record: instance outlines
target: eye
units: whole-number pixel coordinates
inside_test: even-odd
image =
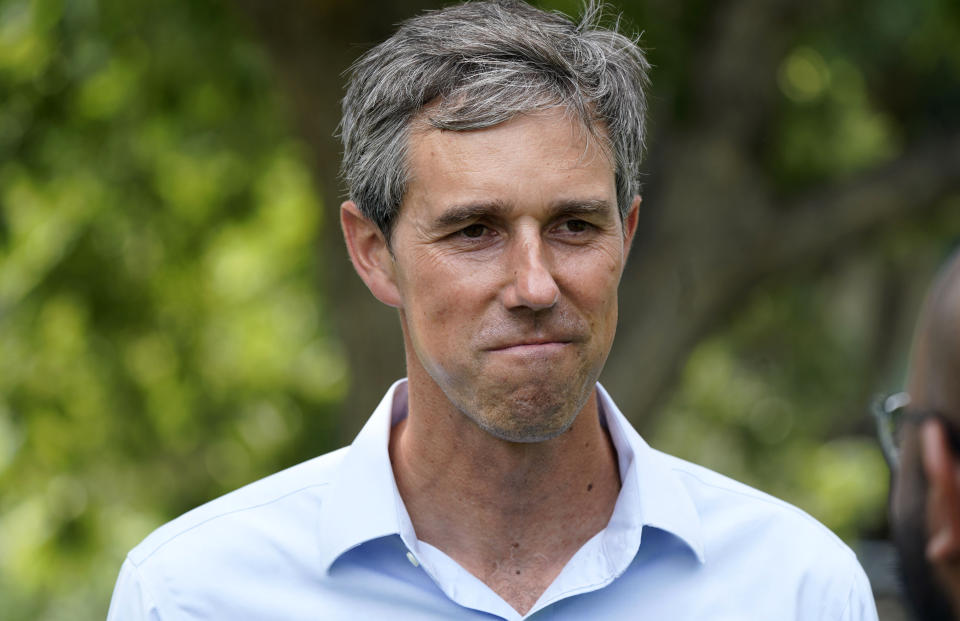
[[[572,219],[564,222],[563,224],[568,232],[577,233],[585,232],[589,229],[591,225],[587,222],[583,220],[576,219]]]
[[[487,229],[488,228],[481,224],[473,224],[461,229],[460,234],[468,238],[474,239],[479,238],[483,236]]]

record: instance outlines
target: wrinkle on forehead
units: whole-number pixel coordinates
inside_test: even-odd
[[[571,128],[571,144],[583,144],[581,157],[575,162],[575,166],[587,166],[598,156],[604,158],[604,162],[615,174],[616,166],[613,149],[606,126],[598,117],[588,125],[582,116],[569,106],[557,105],[520,112],[492,123],[461,129],[452,129],[436,124],[431,113],[444,106],[441,100],[435,99],[422,108],[418,114],[411,120],[408,133],[408,145],[413,145],[415,137],[420,137],[431,132],[444,132],[459,133],[480,132],[497,128],[514,120],[526,117],[552,117]],[[406,153],[407,184],[412,181],[415,173],[410,163],[410,148]]]

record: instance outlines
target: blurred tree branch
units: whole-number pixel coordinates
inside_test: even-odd
[[[764,187],[760,172],[734,157],[725,158],[726,145],[717,144],[713,157],[710,146],[693,140],[673,156],[676,166],[664,165],[666,194],[658,197],[670,214],[658,231],[647,234],[646,244],[635,249],[621,294],[624,319],[604,378],[620,400],[630,404],[635,418],[646,424],[689,351],[715,324],[737,309],[753,285],[763,278],[831,254],[835,255],[856,249],[855,240],[872,229],[935,209],[942,198],[960,190],[960,134],[911,148],[892,163],[782,207]],[[718,174],[712,164],[726,160],[729,167]]]
[[[809,20],[817,2],[801,3],[794,0],[738,0],[733,2],[714,3],[712,25],[698,47],[697,59],[689,75],[688,86],[694,94],[694,106],[703,124],[701,131],[722,132],[729,139],[745,148],[762,133],[777,93],[776,84],[772,78],[790,40],[786,33],[803,15]]]
[[[788,266],[812,254],[818,254],[841,244],[850,237],[858,235],[879,224],[936,207],[942,198],[960,190],[960,131],[911,148],[894,161],[867,173],[850,182],[822,190],[814,196],[795,201],[786,211],[787,216],[773,216],[783,230],[770,249],[773,265]]]

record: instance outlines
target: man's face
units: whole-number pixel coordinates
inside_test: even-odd
[[[907,597],[918,618],[933,621],[952,621],[954,617],[946,592],[933,567],[926,557],[929,521],[928,516],[929,485],[924,471],[920,425],[908,422],[901,430],[899,467],[892,473],[890,503],[891,532],[900,558],[900,573]],[[927,339],[922,339],[913,360],[909,380],[912,410],[919,412],[927,411],[954,412],[960,402],[951,396],[953,391],[942,391],[941,386],[940,369],[931,364]]]
[[[927,484],[923,473],[916,425],[907,425],[903,431],[904,436],[901,446],[900,466],[892,475],[891,506],[891,528],[894,542],[898,550],[900,575],[908,599],[918,619],[933,621],[952,621],[954,617],[944,591],[926,558],[925,552],[927,547]]]
[[[493,435],[510,441],[531,442],[552,438],[567,429],[591,395],[612,343],[617,319],[617,288],[636,221],[636,200],[624,225],[617,210],[613,166],[585,129],[557,110],[519,117],[490,129],[462,132],[422,129],[411,134],[409,155],[412,178],[392,234],[393,269],[407,348],[407,365],[411,381],[422,380],[426,390],[440,391],[462,413]]]

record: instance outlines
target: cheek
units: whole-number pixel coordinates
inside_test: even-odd
[[[902,521],[903,512],[902,508],[905,506],[904,487],[899,473],[893,473],[890,479],[890,504],[889,508],[891,517],[896,523]]]
[[[565,261],[573,270],[581,272],[584,277],[589,277],[595,281],[619,280],[624,261],[623,244],[619,232],[610,232],[592,242],[588,245],[572,249],[566,253],[561,253],[558,258]]]
[[[476,266],[463,266],[439,257],[424,255],[413,262],[400,278],[402,302],[409,318],[420,324],[423,330],[433,333],[443,333],[456,329],[456,325],[465,322],[482,307],[481,299],[484,290],[483,271]]]
[[[612,317],[616,319],[617,309],[617,298],[621,269],[621,263],[607,252],[597,251],[594,257],[573,258],[569,260],[570,269],[565,270],[564,280],[568,294],[579,300],[581,305],[599,320]]]
[[[926,481],[923,475],[922,467],[917,460],[918,456],[911,450],[912,446],[904,446],[904,450],[901,456],[901,464],[898,470],[891,478],[891,513],[895,521],[901,522],[910,519],[911,514],[915,512],[917,506],[924,505],[926,493]]]

